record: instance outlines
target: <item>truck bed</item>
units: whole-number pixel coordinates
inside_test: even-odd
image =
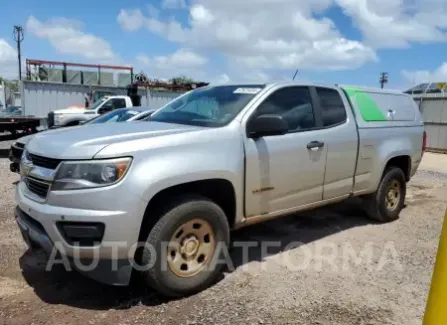
[[[35,133],[36,128],[40,126],[44,119],[30,116],[0,116],[0,132],[8,131],[12,133],[16,133],[18,131],[24,131],[30,129]]]

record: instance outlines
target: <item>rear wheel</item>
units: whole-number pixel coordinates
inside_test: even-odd
[[[395,167],[387,168],[377,190],[374,194],[368,195],[364,197],[366,206],[366,210],[370,218],[382,222],[389,222],[398,219],[400,213],[404,205],[406,190],[406,182],[404,172],[399,168]]]
[[[143,275],[146,282],[164,295],[177,297],[187,295],[203,290],[216,280],[220,273],[223,264],[217,265],[216,262],[223,244],[226,249],[229,242],[229,225],[225,213],[217,204],[203,197],[189,197],[174,201],[172,205],[166,209],[159,220],[150,232],[146,242],[146,247],[143,252],[141,261],[142,265],[153,265]]]

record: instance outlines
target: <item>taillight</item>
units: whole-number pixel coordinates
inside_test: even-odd
[[[422,151],[422,155],[426,150],[427,146],[427,135],[425,130],[423,133]]]

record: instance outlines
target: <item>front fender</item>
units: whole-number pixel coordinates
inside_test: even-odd
[[[173,186],[191,182],[212,179],[221,179],[229,181],[233,186],[236,197],[236,222],[243,219],[244,159],[243,147],[240,135],[236,133],[230,137],[220,135],[210,138],[191,139],[191,143],[180,138],[186,135],[179,135],[171,137],[171,141],[167,141],[168,145],[160,145],[161,139],[157,142],[153,140],[147,140],[154,144],[147,149],[128,154],[133,156],[133,161],[126,178],[126,182],[130,182],[132,191],[144,200],[148,202],[159,192]],[[94,158],[101,158],[101,153]],[[105,148],[103,152],[107,152],[109,148]],[[177,143],[176,139],[180,139]]]
[[[60,122],[60,126],[67,126],[68,124],[77,122],[86,121],[90,119],[90,117],[88,118],[82,115],[75,115],[73,116],[65,116],[61,123]],[[92,118],[95,116],[91,117]]]

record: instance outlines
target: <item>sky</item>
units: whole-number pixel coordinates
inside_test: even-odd
[[[25,37],[22,43],[22,54],[24,58],[100,64],[132,65],[137,73],[142,71],[150,78],[168,78],[184,75],[202,81],[215,83],[238,82],[262,82],[291,79],[298,68],[298,80],[378,87],[380,72],[388,72],[389,80],[388,88],[404,89],[424,81],[447,81],[447,0],[154,0],[150,1],[82,0],[73,1],[61,0],[20,0],[20,10],[14,1],[0,0],[0,77],[17,78],[17,52],[12,33],[14,24],[25,27]]]

